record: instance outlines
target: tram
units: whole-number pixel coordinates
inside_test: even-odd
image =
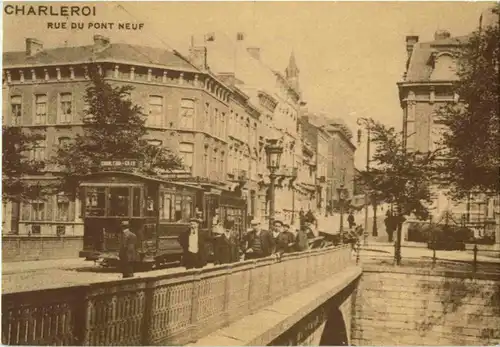
[[[113,171],[104,171],[84,176],[80,182],[80,190],[84,223],[83,250],[79,251],[79,256],[94,261],[100,260],[104,266],[117,266],[119,262],[119,253],[121,232],[120,223],[125,220],[129,221],[131,231],[137,235],[138,258],[136,266],[144,271],[166,263],[181,261],[183,252],[178,239],[181,233],[189,229],[189,219],[201,213],[202,219],[201,232],[207,233],[209,240],[213,239],[212,232],[212,222],[216,213],[221,220],[234,220],[237,231],[241,235],[246,226],[246,201],[232,192],[228,192],[200,184],[181,182],[129,172]],[[213,244],[208,242],[207,254],[213,254]]]

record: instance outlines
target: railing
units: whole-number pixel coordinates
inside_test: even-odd
[[[277,300],[341,271],[351,263],[351,251],[348,246],[334,247],[284,255],[280,262],[269,258],[146,278],[137,278],[34,292],[6,294],[2,296],[2,343],[10,345],[177,345],[189,343],[242,317],[251,314]]]

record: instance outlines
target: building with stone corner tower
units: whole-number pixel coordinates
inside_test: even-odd
[[[469,36],[454,37],[446,30],[437,30],[432,41],[420,42],[419,36],[414,35],[406,36],[406,50],[408,55],[405,72],[402,81],[397,83],[401,107],[403,112],[403,128],[407,141],[407,150],[427,151],[436,149],[446,128],[436,115],[436,111],[448,102],[460,103],[460,97],[452,92],[452,85],[458,78],[456,74],[456,64],[453,51],[468,40]],[[446,195],[446,191],[436,185],[433,190],[433,197],[432,212],[435,221],[441,219],[445,212],[451,212],[454,220],[458,223],[465,218],[471,228],[487,224],[486,232],[495,233],[497,246],[500,241],[499,228],[499,202],[498,197],[485,196],[484,194],[471,194],[470,201],[453,201]],[[479,26],[485,27],[489,25],[498,24],[498,16],[488,9],[481,15]]]

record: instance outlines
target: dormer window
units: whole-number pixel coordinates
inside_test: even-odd
[[[456,64],[454,59],[452,55],[448,53],[433,53],[432,61],[433,69],[431,76],[431,80],[449,80],[457,78],[456,71]]]

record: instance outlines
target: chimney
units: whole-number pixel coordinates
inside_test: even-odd
[[[247,51],[254,59],[259,60],[260,60],[260,48],[256,47],[249,47],[248,46]]]
[[[94,45],[99,48],[104,48],[110,44],[110,39],[107,37],[100,35],[94,35],[93,37]]]
[[[234,86],[236,82],[236,79],[235,74],[230,72],[231,73],[221,73],[217,75],[218,79],[219,77],[221,81],[230,86]]]
[[[451,37],[451,35],[449,31],[445,30],[437,30],[434,35],[434,40],[441,40],[446,39]]]
[[[198,46],[196,47],[190,47],[189,50],[189,59],[191,63],[201,70],[206,70],[208,69],[207,60],[207,48],[204,46]]]
[[[406,48],[408,56],[408,61],[410,60],[414,47],[414,46],[417,42],[418,44],[419,38],[418,36],[406,36]]]
[[[27,38],[26,41],[26,52],[27,56],[33,56],[37,54],[42,51],[43,51],[43,42],[34,38]]]

